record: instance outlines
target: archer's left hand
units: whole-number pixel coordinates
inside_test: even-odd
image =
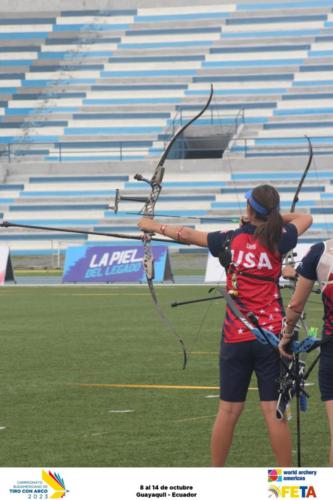
[[[291,341],[291,337],[282,336],[279,342],[278,346],[279,352],[281,357],[285,357],[289,359],[293,359],[293,355],[288,352],[287,351]]]
[[[291,342],[293,335],[293,333],[288,330],[288,325],[286,319],[287,318],[283,318],[281,332],[281,337],[279,342],[278,347],[281,357],[286,357],[290,359],[294,358],[293,357],[291,353],[287,352]]]
[[[141,230],[146,232],[153,233],[158,232],[160,225],[158,222],[148,217],[142,217],[139,221],[137,225]]]

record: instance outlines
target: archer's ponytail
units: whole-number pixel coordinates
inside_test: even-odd
[[[283,220],[279,210],[280,210],[280,198],[278,193],[275,188],[269,185],[261,185],[254,188],[251,195],[253,200],[267,211],[267,215],[260,214],[254,208],[256,219],[263,222],[256,229],[254,235],[262,245],[266,246],[271,251],[277,251],[277,245],[282,233],[283,224]]]

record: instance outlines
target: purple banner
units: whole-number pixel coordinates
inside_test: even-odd
[[[63,283],[84,282],[99,282],[103,283],[108,282],[142,282],[146,280],[143,262],[144,251],[143,246],[135,246],[91,246],[69,247],[66,252],[63,279]],[[163,281],[168,252],[167,246],[156,246],[152,248],[154,258],[155,274],[154,281]]]

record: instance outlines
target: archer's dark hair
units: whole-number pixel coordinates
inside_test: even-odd
[[[265,246],[271,251],[277,251],[277,245],[282,233],[283,224],[283,220],[279,210],[280,210],[280,197],[275,188],[269,185],[260,185],[252,190],[252,198],[269,212],[267,215],[260,214],[252,207],[250,207],[254,210],[256,219],[264,222],[258,226],[254,234],[255,238],[257,238],[261,244]]]

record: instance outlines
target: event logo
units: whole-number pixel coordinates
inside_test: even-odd
[[[268,482],[281,482],[282,480],[282,469],[269,469],[268,472]]]
[[[9,490],[9,493],[22,500],[29,500],[36,499],[40,500],[53,499],[59,499],[65,497],[67,492],[63,478],[58,473],[42,470],[41,479],[29,479],[17,480]]]
[[[65,488],[65,484],[63,479],[60,475],[56,473],[52,473],[50,470],[47,474],[47,472],[43,470],[42,473],[42,477],[43,481],[49,485],[54,491],[54,492],[49,498],[53,499],[57,499],[62,498],[64,497],[67,491]]]

